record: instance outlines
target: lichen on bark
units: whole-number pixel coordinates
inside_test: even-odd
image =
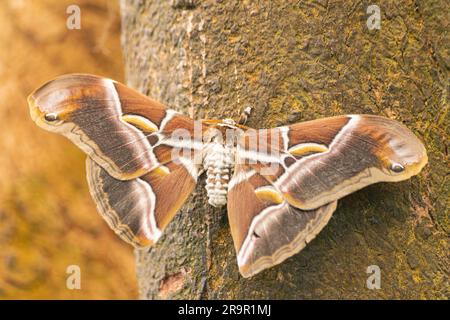
[[[236,118],[246,105],[255,108],[248,125],[259,128],[336,115],[362,113],[383,115],[405,123],[425,144],[429,154],[429,164],[420,175],[402,183],[373,185],[341,200],[332,219],[315,240],[300,253],[281,264],[246,280],[239,275],[225,210],[214,209],[206,204],[201,180],[194,195],[169,226],[160,242],[152,249],[135,252],[141,298],[277,299],[342,298],[449,298],[449,281],[448,238],[448,153],[448,66],[448,23],[444,17],[450,6],[447,1],[378,1],[382,14],[381,29],[369,31],[366,26],[368,1],[192,1],[190,5],[174,5],[169,2],[122,0],[122,38],[128,84],[171,107],[198,118]],[[381,290],[370,290],[366,287],[367,269],[371,265],[379,265],[382,273]]]

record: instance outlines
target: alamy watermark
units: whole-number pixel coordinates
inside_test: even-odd
[[[66,12],[68,15],[66,22],[66,27],[70,30],[79,29],[77,30],[81,29],[81,10],[79,6],[77,5],[69,5],[66,10]]]
[[[81,288],[81,268],[77,265],[69,265],[66,269],[66,274],[68,274],[68,276],[66,280],[66,285],[67,289],[72,290],[80,290]]]
[[[381,11],[379,6],[377,5],[369,5],[367,8],[366,13],[370,15],[367,20],[366,23],[367,27],[370,31],[375,29],[380,30],[381,28]]]
[[[173,131],[169,137],[163,139],[163,143],[172,147],[171,158],[176,164],[182,164],[186,159],[197,166],[203,164],[203,157],[205,149],[211,148],[216,151],[220,148],[227,149],[238,148],[240,156],[236,158],[236,164],[251,164],[266,163],[261,169],[262,175],[269,175],[277,173],[280,165],[283,165],[284,157],[289,157],[288,150],[285,151],[287,138],[284,134],[283,128],[276,128],[269,130],[242,129],[236,126],[233,120],[227,119],[216,127],[211,127],[206,130],[202,121],[194,121],[193,131],[183,128],[178,128]]]
[[[379,266],[377,265],[371,265],[367,267],[366,273],[371,275],[367,278],[366,283],[367,288],[372,290],[375,289],[381,289],[381,271]]]

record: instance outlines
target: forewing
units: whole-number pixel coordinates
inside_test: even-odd
[[[32,93],[28,99],[32,119],[40,126],[46,130],[64,135],[72,141],[90,157],[112,176],[121,180],[127,180],[139,177],[161,165],[152,148],[154,140],[161,141],[168,138],[175,130],[180,129],[193,134],[194,128],[193,120],[174,111],[132,89],[110,79],[92,75],[82,74],[70,74],[59,77],[47,83]]]
[[[385,181],[399,181],[407,179],[420,172],[427,162],[426,150],[418,138],[408,129],[400,123],[383,117],[367,115],[352,115],[321,119],[268,130],[256,130],[244,135],[239,146],[242,151],[241,162],[250,162],[255,169],[272,182],[274,187],[281,192],[291,205],[304,210],[314,209],[341,198],[370,184]],[[254,136],[258,136],[259,145],[253,148],[251,141],[255,140]],[[265,153],[265,149],[276,151]],[[262,150],[259,146],[267,144]],[[270,166],[274,170],[267,170]]]

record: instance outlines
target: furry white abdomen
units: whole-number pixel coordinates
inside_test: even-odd
[[[203,166],[206,171],[206,187],[209,205],[210,204],[215,207],[220,207],[226,204],[227,200],[228,185],[232,171],[231,171],[234,164],[234,152],[233,148],[217,142],[213,142],[208,145],[206,154],[203,160]]]

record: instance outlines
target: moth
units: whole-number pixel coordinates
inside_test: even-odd
[[[392,182],[404,180],[419,173],[428,161],[424,146],[409,129],[397,122],[384,117],[369,115],[347,115],[321,119],[268,129],[253,130],[230,119],[196,121],[161,104],[122,84],[107,78],[84,74],[69,74],[54,79],[33,92],[28,99],[31,117],[38,126],[46,130],[64,135],[87,154],[86,164],[88,185],[99,212],[109,225],[122,239],[136,247],[153,245],[193,191],[202,173],[206,176],[206,190],[209,203],[216,207],[227,205],[228,218],[240,272],[245,277],[250,277],[265,269],[278,264],[301,250],[324,228],[336,208],[337,200],[368,185],[383,181]]]

